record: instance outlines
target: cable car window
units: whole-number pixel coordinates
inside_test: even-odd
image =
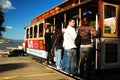
[[[33,28],[31,26],[30,31],[30,38],[34,37],[32,36],[33,34]]]
[[[116,7],[111,5],[104,5],[104,24],[105,30],[104,28],[104,33],[116,34],[116,25],[117,27],[116,22]]]
[[[37,24],[34,28],[34,38],[37,38]]]
[[[43,23],[42,23],[40,24],[39,25],[39,37],[43,37]]]
[[[27,29],[26,32],[26,38],[29,38],[29,29]]]

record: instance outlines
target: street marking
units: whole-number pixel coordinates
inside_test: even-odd
[[[31,74],[18,76],[8,76],[0,77],[0,80],[8,79],[17,78],[28,77],[41,76],[52,75],[57,73],[52,72],[51,73],[47,73],[37,74]]]

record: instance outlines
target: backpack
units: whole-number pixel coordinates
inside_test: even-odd
[[[80,47],[81,41],[81,37],[78,33],[75,39],[75,45],[78,47]]]

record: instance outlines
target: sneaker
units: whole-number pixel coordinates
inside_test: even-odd
[[[70,74],[70,76],[75,76],[72,74]]]
[[[57,67],[57,70],[63,70],[59,67]]]

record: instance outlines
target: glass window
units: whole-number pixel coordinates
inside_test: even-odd
[[[26,38],[29,38],[29,29],[27,29],[26,32]]]
[[[43,23],[42,23],[40,24],[39,25],[39,37],[43,37]]]
[[[34,38],[37,38],[37,26],[38,25],[34,26]]]
[[[111,5],[104,5],[104,33],[115,34],[116,34],[117,29],[116,31],[117,27],[116,29],[117,26],[116,21],[117,23],[116,16],[116,7]]]
[[[34,37],[33,36],[33,27],[31,27],[30,30],[30,38]]]

